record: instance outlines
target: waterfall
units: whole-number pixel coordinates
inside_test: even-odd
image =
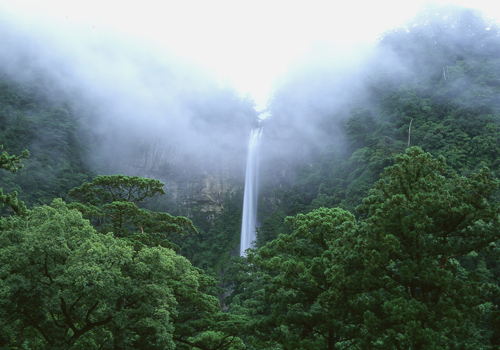
[[[247,159],[245,182],[244,197],[242,223],[241,233],[240,256],[244,256],[245,250],[251,247],[256,237],[256,230],[255,230],[257,214],[258,184],[258,165],[259,141],[262,134],[262,128],[258,128],[251,131]]]

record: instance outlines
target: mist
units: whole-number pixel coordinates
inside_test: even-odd
[[[446,109],[458,109],[449,116],[452,130],[461,126],[460,118],[488,118],[500,111],[498,84],[490,73],[499,64],[498,23],[479,11],[450,5],[441,7],[430,5],[403,25],[380,34],[376,43],[364,45],[313,46],[290,66],[285,76],[277,83],[269,107],[270,116],[264,121],[263,148],[267,150],[262,156],[265,192],[268,200],[275,188],[289,189],[296,183],[298,174],[309,174],[308,186],[312,186],[315,177],[332,177],[351,186],[344,196],[363,198],[360,183],[368,189],[370,184],[377,180],[384,167],[389,165],[393,155],[404,151],[408,143],[408,126],[412,119],[412,145],[418,145],[436,155],[447,152],[436,143],[428,142],[432,137],[426,132],[433,129],[425,124],[422,116],[432,114],[437,118],[447,115]],[[350,173],[355,164],[369,164],[375,154],[367,149],[375,149],[387,159],[365,172]],[[317,183],[311,191],[311,199],[316,197],[322,184]],[[425,100],[425,105],[415,105],[415,96]],[[481,80],[470,76],[483,71]],[[335,172],[330,168],[333,164],[339,167]]]
[[[119,173],[155,177],[164,180],[195,178],[207,173],[219,172],[243,181],[249,131],[257,125],[258,115],[252,97],[245,97],[230,83],[224,83],[216,73],[167,49],[151,40],[87,23],[71,24],[31,22],[16,17],[4,18],[0,31],[0,61],[2,76],[20,84],[39,85],[46,98],[66,109],[79,124],[83,139],[89,140],[85,161],[95,174]],[[479,28],[469,10],[451,17],[446,17],[452,7],[428,7],[412,21],[381,34],[375,43],[311,41],[299,56],[288,60],[282,73],[274,83],[266,112],[270,116],[261,123],[264,127],[262,153],[263,171],[276,174],[274,182],[293,183],[297,167],[311,164],[318,155],[333,152],[336,156],[348,158],[354,150],[350,141],[346,141],[346,122],[356,116],[354,111],[366,110],[369,117],[376,122],[388,117],[381,102],[388,91],[397,91],[408,84],[432,82],[440,84],[444,69],[452,75],[459,74],[458,62],[474,63],[474,55],[498,55],[494,45],[496,32],[495,21],[488,22],[489,29]],[[456,102],[474,104],[477,100],[466,87],[474,85],[476,93],[486,91],[485,87],[470,81],[465,76],[453,82],[457,87]],[[404,131],[388,131],[386,136],[394,142],[404,142]],[[424,37],[435,37],[434,47],[424,47],[430,42],[419,40]],[[449,100],[437,94],[429,97],[436,102]],[[407,128],[408,118],[403,118],[396,127]],[[39,147],[35,142],[27,148]]]
[[[121,173],[154,177],[177,176],[196,176],[207,171],[224,170],[241,179],[244,172],[247,137],[257,118],[253,101],[241,97],[232,86],[223,84],[208,70],[149,43],[111,31],[104,33],[87,33],[77,28],[67,31],[62,27],[40,27],[36,32],[26,31],[22,22],[14,20],[3,24],[0,30],[0,62],[3,77],[20,84],[39,85],[47,100],[61,105],[80,123],[81,131],[90,135],[91,143],[86,161],[96,174]],[[25,145],[28,149],[37,145]]]

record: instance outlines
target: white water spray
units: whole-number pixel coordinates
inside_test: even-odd
[[[262,134],[262,128],[258,128],[251,131],[247,159],[245,183],[244,198],[242,222],[240,250],[240,256],[244,256],[245,250],[251,247],[256,237],[256,230],[255,230],[257,214],[258,186],[258,168],[259,160],[258,158],[260,138]]]

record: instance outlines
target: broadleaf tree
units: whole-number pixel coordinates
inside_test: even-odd
[[[0,278],[1,304],[0,323],[3,346],[26,346],[38,349],[60,349],[64,348],[85,349],[130,349],[135,348],[162,349],[174,347],[172,338],[173,328],[171,320],[177,304],[174,293],[178,280],[185,290],[195,291],[198,286],[198,272],[188,261],[171,250],[161,247],[146,247],[138,251],[129,242],[115,238],[112,234],[98,234],[78,211],[68,209],[65,203],[56,199],[52,205],[34,208],[26,217],[14,218],[12,226],[0,236]]]
[[[186,233],[198,233],[190,219],[181,216],[175,217],[165,212],[153,212],[139,206],[164,194],[163,183],[155,179],[121,175],[110,175],[108,176],[99,176],[90,183],[84,183],[81,187],[71,190],[68,196],[76,200],[68,205],[82,212],[85,218],[89,218],[99,232],[104,234],[111,232],[115,237],[133,243],[137,249],[158,245],[178,250],[177,245],[168,239],[181,237]],[[185,287],[182,280],[173,280],[173,295],[176,301],[175,313],[171,315],[173,328],[172,337],[178,349],[197,348],[205,350],[220,349],[228,349],[238,342],[239,326],[246,322],[246,318],[221,312],[218,298],[208,293],[209,288],[215,288],[215,279],[207,275],[200,268],[192,268],[198,272],[196,291]],[[211,342],[206,341],[208,335]]]

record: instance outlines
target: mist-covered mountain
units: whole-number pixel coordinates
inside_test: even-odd
[[[119,173],[154,177],[170,183],[170,188],[184,190],[211,174],[215,186],[223,187],[226,180],[241,183],[243,179],[247,136],[257,119],[252,102],[241,98],[233,88],[221,85],[207,71],[167,53],[161,54],[145,44],[128,42],[122,37],[102,37],[70,38],[24,33],[13,25],[3,24],[0,42],[1,54],[0,61],[2,82],[1,111],[2,144],[15,153],[27,147],[33,155],[26,163],[27,175],[16,180],[6,188],[31,189],[24,200],[31,204],[49,202],[53,196],[64,197],[66,192],[77,183],[95,174]],[[62,185],[60,180],[68,176],[68,171],[74,175],[68,184]],[[41,187],[50,193],[44,196],[37,192]],[[236,183],[228,186],[234,190]]]
[[[293,186],[292,190],[277,196],[282,199],[285,212],[293,213],[324,205],[333,206],[340,205],[352,209],[359,204],[385,167],[392,164],[394,155],[404,151],[409,145],[417,146],[437,156],[442,155],[447,158],[449,166],[464,174],[485,165],[498,172],[498,124],[500,120],[500,87],[499,83],[500,43],[498,23],[489,20],[479,11],[451,6],[440,7],[430,6],[405,26],[383,33],[375,47],[344,51],[322,50],[323,56],[316,55],[311,65],[297,64],[277,91],[270,105],[271,117],[267,119],[264,137],[267,151],[263,155],[265,183],[269,185],[266,194],[279,184]],[[287,169],[287,180],[279,174]]]
[[[451,6],[428,7],[405,26],[383,33],[374,46],[329,47],[319,44],[292,65],[278,84],[268,107],[269,117],[261,122],[259,226],[255,248],[243,257],[237,256],[242,212],[242,187],[249,132],[259,120],[253,104],[200,68],[143,43],[131,44],[118,36],[79,38],[78,45],[68,37],[48,41],[46,34],[28,34],[6,24],[0,37],[0,142],[10,154],[20,154],[26,147],[32,154],[16,174],[1,170],[1,185],[5,192],[17,191],[30,208],[47,203],[101,174],[138,175],[162,180],[167,194],[143,207],[152,211],[189,216],[176,220],[193,225],[198,234],[177,235],[168,242],[179,250],[167,258],[178,266],[172,303],[172,323],[161,332],[179,349],[383,349],[496,349],[500,343],[498,242],[500,151],[500,26],[478,11]],[[15,219],[22,231],[9,230],[8,253],[13,255],[16,234],[31,236],[34,224],[21,225],[23,219]],[[69,213],[62,201],[30,213],[36,222],[49,212]],[[0,312],[0,325],[9,331],[14,343],[22,344],[17,325],[1,321],[11,316]],[[119,339],[116,328],[89,335],[90,339]],[[39,319],[46,321],[45,303],[39,302]],[[90,223],[70,217],[88,232]],[[41,347],[47,342],[30,328]],[[149,234],[141,225],[136,237]],[[12,214],[4,207],[3,217]]]

